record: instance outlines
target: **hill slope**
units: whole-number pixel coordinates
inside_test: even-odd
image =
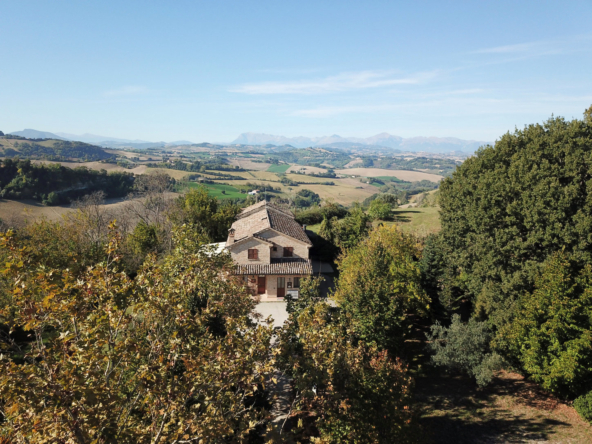
[[[6,136],[0,136],[0,156],[7,157],[15,157],[35,159],[58,160],[72,160],[95,161],[110,159],[115,159],[114,155],[106,152],[103,148],[80,142],[67,141],[50,138],[43,138],[29,139],[22,137],[11,135]]]

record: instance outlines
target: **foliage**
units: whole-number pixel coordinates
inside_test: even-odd
[[[489,350],[491,335],[485,322],[480,322],[472,318],[467,324],[461,321],[460,315],[456,314],[452,317],[451,325],[447,328],[437,323],[431,327],[431,334],[428,334],[429,348],[433,354],[431,359],[433,364],[446,367],[452,370],[460,370],[475,378],[478,386],[485,386],[491,382],[494,371],[501,369],[503,364],[501,356]]]
[[[406,234],[393,227],[378,227],[356,246],[346,251],[338,263],[340,274],[335,293],[334,298],[342,309],[350,317],[352,333],[368,344],[375,344],[381,349],[386,349],[394,353],[400,353],[403,347],[403,343],[410,333],[409,329],[415,316],[425,315],[429,307],[428,299],[421,287],[421,275],[418,261],[421,254],[420,247],[416,239],[411,235]]]
[[[411,379],[407,376],[405,366],[398,360],[391,360],[385,352],[379,352],[376,348],[354,343],[328,305],[321,302],[305,307],[297,317],[297,335],[291,335],[293,315],[282,333],[283,354],[288,357],[284,365],[292,378],[296,396],[292,416],[299,419],[298,424],[291,432],[299,439],[310,438],[318,433],[319,438],[312,438],[312,442],[325,443],[355,442],[360,443],[385,443],[400,442],[406,435],[410,418],[409,408]]]
[[[158,244],[158,229],[155,225],[140,221],[136,226],[130,237],[130,242],[133,250],[138,253],[143,254],[155,251]]]
[[[48,139],[38,139],[34,140],[18,138],[25,141],[15,142],[6,147],[5,153],[12,153],[16,152],[15,156],[30,158],[38,158],[57,161],[62,160],[70,160],[74,159],[78,160],[89,161],[114,160],[115,156],[106,152],[103,148],[89,144],[77,141],[67,141]],[[0,141],[0,148],[4,145]]]
[[[332,231],[331,236],[337,246],[344,250],[351,248],[357,245],[359,241],[363,239],[368,234],[370,220],[359,205],[354,205],[349,211],[346,217],[338,221],[333,218],[332,225]]]
[[[134,176],[130,173],[112,172],[91,170],[85,167],[80,167],[72,169],[57,164],[47,165],[33,165],[30,160],[6,159],[0,161],[0,197],[16,199],[34,199],[49,204],[68,203],[82,196],[97,191],[103,191],[107,197],[123,197],[131,191],[134,183]]]
[[[1,436],[14,442],[132,443],[183,442],[246,442],[267,416],[259,400],[264,398],[265,385],[271,376],[273,361],[270,351],[271,326],[253,326],[249,318],[254,302],[233,279],[224,279],[220,276],[230,265],[227,258],[205,254],[200,238],[189,228],[178,232],[173,253],[161,265],[150,259],[134,281],[117,271],[119,238],[114,234],[106,251],[107,259],[76,278],[67,269],[57,270],[40,266],[27,248],[23,249],[10,233],[2,237],[2,251],[8,251],[9,257],[4,272],[10,281],[11,304],[0,311],[1,321],[13,327],[22,326],[31,339],[21,343],[12,336],[3,337],[0,376],[0,391],[5,417],[0,427]],[[201,301],[190,310],[189,301]]]
[[[374,220],[387,220],[391,219],[391,214],[392,206],[391,204],[380,199],[376,199],[371,202],[368,211],[368,215]]]
[[[301,211],[296,212],[295,219],[300,224],[312,225],[320,223],[325,219],[330,219],[334,217],[339,218],[345,217],[348,213],[346,208],[341,205],[331,202],[330,202],[320,207],[316,207]]]
[[[592,423],[592,392],[588,392],[588,393],[579,397],[575,399],[574,403],[574,407],[580,416],[587,421]]]
[[[321,200],[319,195],[310,190],[306,189],[302,189],[297,192],[294,201],[295,206],[300,208],[305,207],[315,206],[320,204]]]
[[[240,211],[240,206],[227,201],[220,201],[214,197],[208,195],[208,191],[205,187],[201,186],[191,190],[186,194],[178,198],[174,209],[171,216],[174,221],[178,224],[186,224],[198,227],[213,241],[222,241],[226,239],[228,235],[228,230],[231,226],[236,216]]]
[[[453,175],[442,182],[440,192],[442,246],[450,272],[444,286],[472,302],[479,313],[488,317],[494,326],[500,326],[511,320],[515,301],[522,292],[531,292],[542,265],[554,252],[564,249],[567,258],[581,264],[592,263],[592,202],[589,189],[592,183],[592,126],[580,120],[567,121],[562,118],[551,118],[543,124],[535,124],[502,136],[493,147],[482,148],[460,166]]]
[[[550,259],[536,283],[534,292],[530,294],[526,293],[520,299],[516,315],[511,324],[504,327],[498,340],[498,346],[508,352],[511,357],[517,360],[521,368],[536,382],[541,384],[544,388],[560,395],[575,397],[592,389],[592,266],[588,265],[578,274],[573,272],[564,254],[557,254]]]

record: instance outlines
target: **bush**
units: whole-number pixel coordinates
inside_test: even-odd
[[[371,202],[368,212],[369,216],[374,220],[389,220],[391,217],[391,208],[392,208],[390,204],[379,199],[376,199]]]
[[[579,397],[574,401],[574,407],[580,416],[587,421],[592,422],[592,391],[586,394]]]
[[[320,223],[326,218],[331,220],[334,216],[339,219],[345,217],[348,213],[347,209],[338,204],[331,203],[322,207],[317,207],[298,212],[296,213],[295,218],[296,221],[301,224],[312,225]]]
[[[471,318],[467,324],[462,322],[460,316],[457,314],[452,316],[452,323],[447,329],[438,323],[431,327],[431,334],[428,334],[428,347],[434,355],[432,357],[432,363],[438,366],[444,366],[451,370],[460,370],[475,378],[478,386],[484,386],[491,382],[493,376],[493,372],[502,368],[503,360],[497,353],[488,351],[491,335],[485,322],[479,322]]]

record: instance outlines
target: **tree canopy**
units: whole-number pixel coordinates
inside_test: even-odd
[[[460,166],[453,175],[442,182],[440,194],[441,218],[442,223],[441,244],[445,265],[444,299],[449,303],[464,300],[471,302],[477,314],[488,317],[493,324],[499,326],[510,320],[514,311],[513,306],[520,293],[531,290],[543,264],[555,251],[564,250],[568,258],[582,265],[592,261],[592,125],[581,120],[566,121],[562,118],[551,118],[543,124],[534,124],[504,135],[496,142],[495,147],[484,147]]]

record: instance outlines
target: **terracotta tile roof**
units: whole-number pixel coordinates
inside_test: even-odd
[[[262,241],[270,245],[276,245],[271,241],[255,234],[253,235],[244,237],[240,239],[235,239],[234,243],[231,243],[230,246],[237,245],[243,242],[252,238]]]
[[[308,244],[312,244],[305,232],[302,226],[291,217],[284,216],[284,213],[276,211],[276,210],[272,208],[268,210],[268,216],[271,228]]]
[[[311,275],[313,272],[311,262],[309,259],[303,259],[293,258],[289,259],[277,258],[272,258],[270,264],[257,264],[237,265],[235,269],[235,274],[240,275]]]
[[[264,201],[260,202],[242,210],[233,224],[230,230],[234,230],[234,237],[231,242],[230,236],[227,242],[227,246],[233,245],[235,239],[239,240],[256,234],[270,228],[310,245],[312,244],[301,225],[294,220],[294,216],[285,210],[279,208]]]

